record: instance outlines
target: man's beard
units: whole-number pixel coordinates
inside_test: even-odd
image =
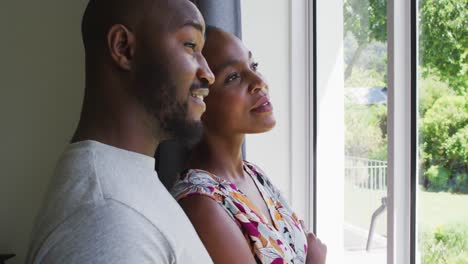
[[[177,99],[177,88],[175,84],[170,81],[167,67],[156,63],[147,62],[138,68],[136,75],[136,80],[137,86],[134,93],[147,112],[157,121],[154,130],[155,137],[161,137],[161,131],[166,139],[172,138],[183,141],[187,145],[191,146],[198,142],[202,135],[203,127],[200,121],[188,120],[188,102],[181,103]],[[191,88],[198,88],[197,84],[193,84]]]

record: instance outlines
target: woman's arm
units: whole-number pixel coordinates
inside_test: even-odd
[[[304,221],[300,220],[300,223],[306,235],[308,244],[306,263],[307,264],[326,264],[327,246],[323,244],[321,240],[316,237],[313,233],[308,231],[304,222]]]
[[[309,232],[307,235],[308,246],[308,250],[307,255],[306,264],[326,264],[327,246],[323,244],[321,240],[316,237],[313,233]]]
[[[178,201],[191,221],[214,263],[227,264],[236,264],[240,263],[251,264],[255,264],[256,262],[247,242],[241,230],[223,208],[215,201],[208,197],[197,195],[184,198]]]

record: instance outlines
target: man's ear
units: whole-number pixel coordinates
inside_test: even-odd
[[[117,24],[112,26],[108,33],[107,38],[108,46],[110,53],[111,57],[118,67],[124,70],[131,70],[132,62],[134,55],[135,50],[136,42],[134,34],[123,25]]]

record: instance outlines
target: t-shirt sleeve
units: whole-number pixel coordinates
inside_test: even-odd
[[[110,263],[121,264],[128,263],[175,263],[174,251],[165,237],[154,225],[136,211],[117,202],[106,202],[103,206],[82,209],[71,217],[48,237],[33,263],[51,264],[56,263]]]

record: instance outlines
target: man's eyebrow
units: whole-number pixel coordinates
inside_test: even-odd
[[[204,34],[204,27],[199,21],[195,20],[191,20],[186,22],[183,24],[183,27],[192,27],[198,30],[202,33],[203,36]]]

